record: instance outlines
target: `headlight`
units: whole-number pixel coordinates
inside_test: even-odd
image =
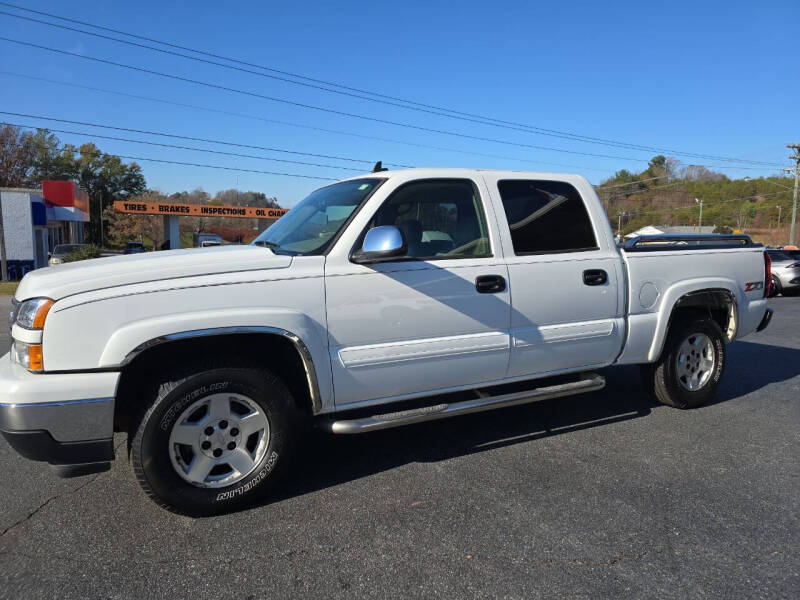
[[[34,298],[22,302],[15,306],[12,315],[14,325],[29,330],[39,331],[43,329],[47,315],[54,302],[48,298]],[[11,360],[33,372],[44,371],[42,343],[32,343],[14,339],[11,350]],[[37,333],[38,337],[40,342],[42,333]]]
[[[26,329],[43,329],[46,317],[53,304],[53,300],[46,298],[37,298],[23,301],[16,311],[16,324]]]
[[[61,258],[53,257],[48,260],[48,266],[53,266],[58,265],[63,263],[63,261]]]
[[[34,372],[39,371],[43,371],[43,353],[41,344],[28,344],[14,339],[11,350],[11,360],[28,370]]]

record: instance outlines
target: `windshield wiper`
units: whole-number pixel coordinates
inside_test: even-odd
[[[261,240],[252,242],[256,245],[269,248],[279,248],[280,246],[281,245],[274,242],[264,240]]]

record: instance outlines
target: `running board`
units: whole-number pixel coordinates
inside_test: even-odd
[[[536,401],[600,390],[605,386],[605,378],[595,373],[586,373],[577,381],[494,396],[490,396],[480,390],[476,390],[479,398],[457,402],[440,404],[402,411],[382,414],[348,420],[324,420],[317,424],[335,434],[352,434],[361,433],[478,412],[524,404]]]

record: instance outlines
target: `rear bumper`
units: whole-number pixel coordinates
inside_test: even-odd
[[[14,449],[24,457],[57,465],[86,465],[92,463],[106,463],[113,459],[113,432],[114,398],[120,373],[107,372],[95,373],[33,374],[10,361],[10,356],[0,357],[0,432]]]

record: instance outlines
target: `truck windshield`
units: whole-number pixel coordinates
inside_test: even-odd
[[[268,247],[277,254],[308,255],[320,254],[325,251],[354,210],[381,184],[382,178],[350,180],[330,185],[314,191],[255,239],[252,244]]]

